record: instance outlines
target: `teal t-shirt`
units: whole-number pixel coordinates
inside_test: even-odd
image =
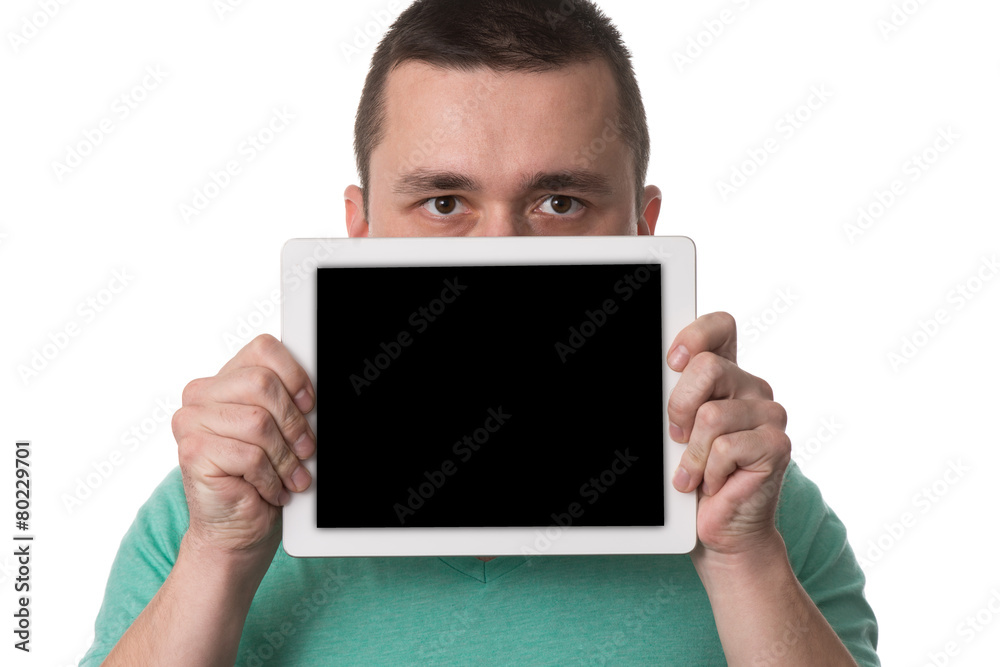
[[[473,557],[291,558],[280,546],[252,601],[235,664],[242,667],[289,665],[457,665],[480,664],[523,665],[726,665],[707,594],[688,555],[626,556],[503,556],[484,562]],[[864,576],[847,541],[844,526],[793,462],[786,473],[776,519],[797,577],[861,667],[878,665],[876,619],[864,596]],[[98,666],[168,576],[189,521],[180,468],[173,469],[141,508],[118,550],[95,627],[95,642],[79,665]]]

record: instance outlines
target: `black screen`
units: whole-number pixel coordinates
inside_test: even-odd
[[[317,521],[320,528],[350,527],[663,526],[664,517],[661,273],[659,264],[318,268],[317,311]]]

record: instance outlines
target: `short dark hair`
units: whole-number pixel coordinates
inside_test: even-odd
[[[618,105],[616,128],[629,148],[632,159],[637,217],[641,213],[650,142],[644,108],[628,50],[610,19],[588,0],[415,0],[394,22],[374,52],[355,119],[354,149],[363,195],[364,214],[368,218],[371,153],[384,137],[386,81],[390,72],[405,61],[419,61],[442,67],[467,70],[484,67],[500,72],[515,71],[543,72],[601,57],[607,62],[617,83]]]

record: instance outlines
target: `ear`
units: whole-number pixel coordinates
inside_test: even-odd
[[[349,185],[344,192],[346,213],[346,224],[349,237],[353,238],[369,236],[369,226],[364,214],[363,195],[362,190],[357,185]]]
[[[640,217],[638,221],[638,235],[654,235],[656,223],[658,218],[662,201],[662,194],[659,188],[653,185],[646,185],[644,192],[643,209]]]

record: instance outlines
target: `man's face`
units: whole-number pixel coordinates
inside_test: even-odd
[[[660,203],[660,191],[654,186],[645,187],[642,211],[636,212],[632,161],[629,150],[616,126],[617,110],[616,87],[610,68],[599,59],[542,73],[498,73],[485,68],[472,71],[439,68],[412,60],[395,69],[387,79],[385,135],[370,157],[369,220],[365,220],[360,189],[352,184],[345,192],[348,232],[351,237],[558,235],[629,235],[653,233]]]

